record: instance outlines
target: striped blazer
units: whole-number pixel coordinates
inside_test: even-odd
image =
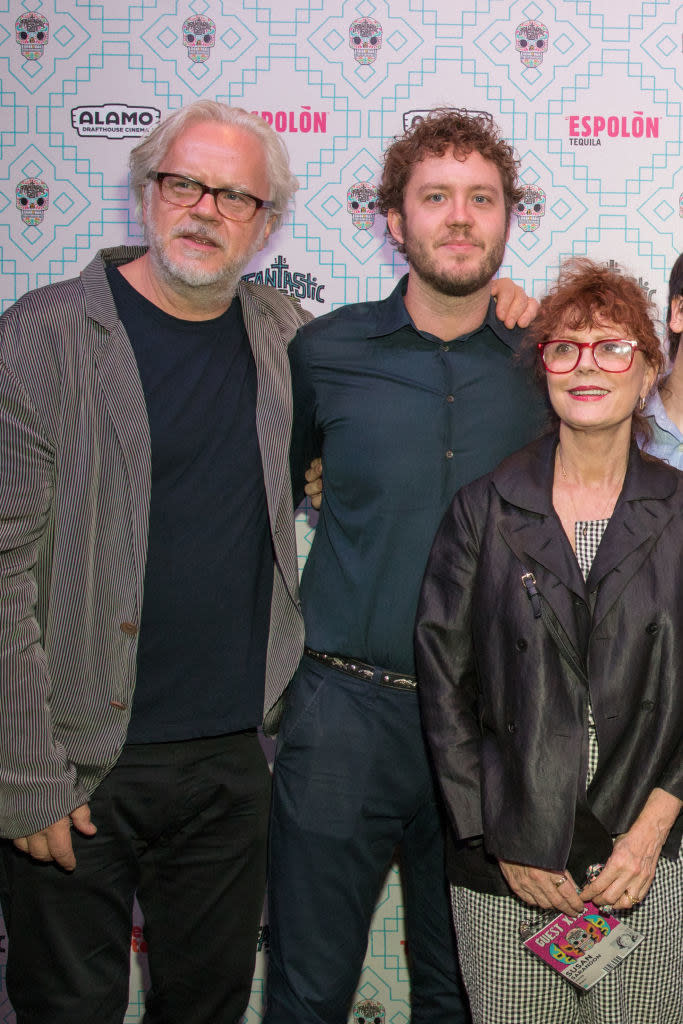
[[[27,293],[0,318],[0,835],[14,837],[32,834],[83,804],[118,758],[126,737],[136,673],[137,629],[141,612],[147,543],[151,464],[148,416],[134,353],[117,313],[105,274],[105,263],[122,264],[142,254],[142,249],[124,247],[100,252],[78,277]],[[264,710],[268,721],[300,658],[303,641],[288,455],[292,409],[287,346],[298,327],[311,316],[273,289],[241,282],[238,292],[257,371],[257,425],[275,559]]]

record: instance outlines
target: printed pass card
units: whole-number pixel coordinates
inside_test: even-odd
[[[626,957],[644,940],[644,936],[614,917],[600,911],[593,903],[586,903],[584,913],[574,919],[561,913],[523,943],[527,947],[567,980],[584,990],[590,989],[605,976],[615,970]]]

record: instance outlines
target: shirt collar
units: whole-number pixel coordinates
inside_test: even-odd
[[[670,419],[667,413],[662,400],[659,389],[663,381],[660,380],[659,385],[651,394],[648,399],[644,411],[644,415],[653,419],[658,428],[672,434],[673,438],[678,438],[680,435],[675,425]]]
[[[430,339],[434,336],[419,331],[415,326],[406,308],[404,300],[409,274],[404,274],[388,298],[378,303],[375,328],[368,337],[379,337],[389,335],[406,327],[410,327],[422,336]],[[481,325],[474,330],[450,340],[466,341],[488,327],[498,338],[514,352],[518,351],[524,336],[524,330],[517,327],[510,329],[506,328],[503,322],[497,317],[495,300],[491,297],[485,319]]]
[[[370,338],[385,336],[407,327],[415,328],[405,306],[404,299],[408,281],[408,274],[404,274],[398,282],[388,298],[378,303],[376,307],[376,320],[375,327],[369,334]]]

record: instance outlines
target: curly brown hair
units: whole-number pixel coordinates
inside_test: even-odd
[[[562,329],[585,330],[603,324],[623,328],[627,336],[638,341],[640,350],[657,377],[664,369],[665,357],[656,331],[657,308],[634,277],[614,271],[587,258],[568,259],[562,266],[556,282],[541,301],[538,313],[526,334],[520,353],[524,362],[533,363],[536,379],[542,389],[546,391],[546,372],[537,347],[538,343],[555,338]],[[633,419],[633,434],[648,437],[650,432],[646,418],[635,409]]]
[[[415,165],[429,156],[441,157],[451,149],[457,157],[464,157],[475,151],[496,165],[501,175],[506,213],[509,218],[513,206],[520,201],[524,191],[518,180],[519,162],[512,147],[502,137],[490,114],[457,108],[435,108],[423,119],[416,119],[402,136],[397,136],[385,152],[382,178],[378,191],[378,208],[385,217],[391,208],[402,214],[405,190]],[[399,251],[404,251],[401,244],[396,244]]]

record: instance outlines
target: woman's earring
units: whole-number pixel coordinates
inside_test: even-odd
[[[646,401],[645,397],[641,395],[639,399],[638,406],[638,407],[641,412],[643,411],[645,407]]]

